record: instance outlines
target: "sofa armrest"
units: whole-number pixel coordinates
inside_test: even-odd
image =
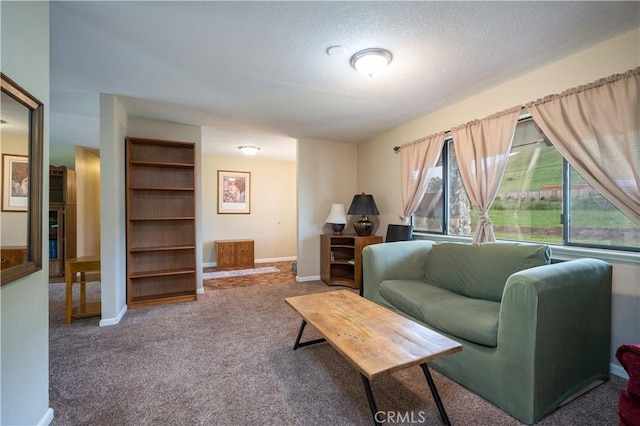
[[[537,386],[536,392],[544,393],[545,386],[555,386],[557,391],[569,394],[578,390],[572,388],[586,377],[607,377],[609,369],[611,332],[611,302],[612,268],[608,263],[595,259],[581,259],[531,268],[513,274],[508,278],[503,294],[498,331],[498,347],[505,357],[504,361],[514,366],[528,364],[529,368],[513,368],[512,382],[525,381]]]
[[[634,344],[625,344],[621,345],[617,348],[615,356],[618,361],[627,373],[629,377],[627,384],[627,392],[630,394],[640,402],[640,343]]]
[[[378,288],[381,282],[388,280],[419,279],[424,279],[426,272],[426,267],[428,255],[434,243],[433,241],[403,241],[371,245],[364,248],[362,253],[363,271],[363,296],[371,300],[378,301]]]

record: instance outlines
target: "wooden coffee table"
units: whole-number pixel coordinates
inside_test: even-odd
[[[349,290],[341,290],[286,298],[285,301],[299,313],[303,319],[293,349],[321,342],[327,341],[359,370],[375,423],[379,424],[376,414],[378,411],[369,382],[380,374],[397,371],[416,365],[421,366],[443,422],[449,426],[450,423],[434,382],[428,369],[427,362],[462,350],[461,344],[362,297]],[[315,327],[324,338],[305,342],[300,342],[305,327],[308,323]]]

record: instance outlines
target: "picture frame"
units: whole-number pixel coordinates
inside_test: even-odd
[[[251,173],[242,171],[218,170],[218,214],[250,214],[251,196]]]
[[[27,212],[29,205],[29,194],[30,190],[29,181],[29,165],[28,156],[7,154],[2,154],[2,211],[13,212]]]

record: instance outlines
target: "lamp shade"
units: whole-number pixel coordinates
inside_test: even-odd
[[[360,236],[370,236],[373,230],[373,223],[369,220],[368,215],[378,215],[379,212],[372,195],[368,195],[363,193],[354,196],[348,212],[349,215],[358,215],[362,216],[354,223],[355,232]]]
[[[345,213],[345,209],[343,204],[337,204],[335,203],[331,205],[331,209],[329,214],[325,221],[326,223],[337,224],[347,224],[347,218]]]
[[[372,195],[363,193],[354,196],[348,212],[349,215],[379,215],[379,212]]]

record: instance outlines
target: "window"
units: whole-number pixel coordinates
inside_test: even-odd
[[[489,212],[489,216],[494,225],[494,231],[496,238],[513,240],[562,244],[563,231],[561,222],[563,189],[563,160],[561,156],[531,119],[518,124],[504,175],[500,187]]]
[[[471,236],[475,228],[477,221],[469,200],[463,185],[459,170],[457,159],[452,144],[452,140],[448,140],[446,145],[450,167],[447,180],[448,186],[447,190],[448,198],[448,212],[449,218],[447,230],[449,235],[464,236]]]
[[[441,156],[437,164],[435,169],[432,173],[428,182],[426,191],[420,204],[413,217],[413,225],[415,229],[419,229],[431,232],[443,233],[445,220],[444,209],[445,201],[443,195],[443,190],[444,186],[443,181],[443,157]]]
[[[567,203],[570,214],[567,219],[566,236],[568,245],[624,248],[640,249],[640,226],[636,224],[602,196],[579,175],[573,168],[569,167],[568,179],[570,183]]]
[[[497,239],[618,249],[640,251],[640,227],[624,215],[593,188],[567,163],[531,118],[522,118],[517,126],[507,166],[499,189],[489,213]],[[472,209],[460,178],[452,140],[446,141],[437,169],[428,185],[427,192],[413,218],[414,230],[460,236],[473,236],[477,222],[477,215]]]

